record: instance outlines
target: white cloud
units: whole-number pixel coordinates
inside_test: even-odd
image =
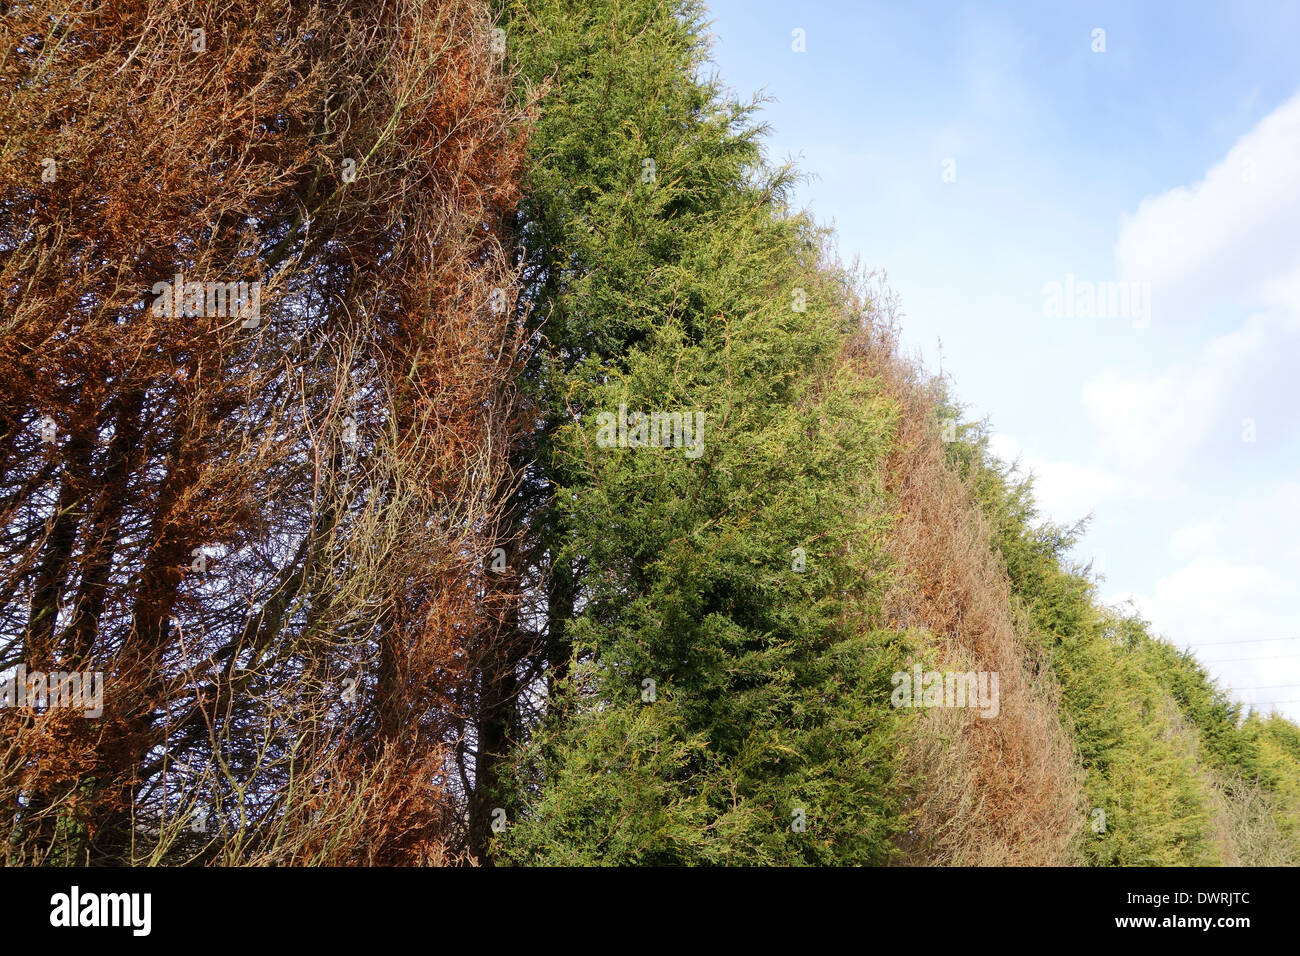
[[[1191,646],[1214,674],[1243,701],[1261,702],[1300,699],[1300,653],[1300,543],[1300,482],[1285,482],[1264,496],[1246,496],[1219,516],[1182,527],[1171,537],[1170,550],[1183,564],[1157,582],[1151,595],[1130,595],[1140,612],[1161,632],[1180,646]],[[1294,717],[1300,714],[1300,703],[1281,708]]]
[[[989,442],[990,450],[1007,464],[1017,463],[1020,473],[1034,476],[1034,497],[1043,517],[1058,523],[1070,524],[1100,510],[1101,502],[1120,498],[1145,496],[1151,492],[1146,486],[1102,469],[1071,461],[1041,457],[1027,453],[1014,437],[1005,433],[992,433]]]
[[[1300,605],[1300,581],[1272,564],[1237,565],[1211,555],[1197,558],[1159,581],[1152,595],[1131,595],[1132,601],[1158,634],[1163,634],[1180,647],[1190,647],[1220,685],[1231,690],[1236,699],[1258,706],[1279,701],[1279,709],[1296,719],[1300,714],[1300,657],[1300,634],[1296,630],[1295,608]]]
[[[1128,468],[1145,474],[1178,472],[1196,452],[1215,442],[1241,442],[1246,418],[1253,421],[1258,441],[1260,428],[1267,423],[1275,436],[1294,427],[1295,382],[1300,375],[1300,314],[1276,310],[1251,316],[1239,329],[1208,342],[1194,361],[1153,374],[1136,374],[1107,369],[1083,387],[1083,402],[1099,450],[1121,468]]]
[[[1197,509],[1169,538],[1169,553],[1176,563],[1144,594],[1130,595],[1141,613],[1179,646],[1189,646],[1240,700],[1260,702],[1300,699],[1300,599],[1300,462],[1294,461],[1300,354],[1300,99],[1298,94],[1251,129],[1199,183],[1144,200],[1123,222],[1116,248],[1117,267],[1123,278],[1153,283],[1153,330],[1196,330],[1228,307],[1247,317],[1237,329],[1209,340],[1184,361],[1139,371],[1106,370],[1084,386],[1083,400],[1101,462],[1125,480],[1143,480],[1178,488]],[[1242,443],[1243,419],[1253,420],[1257,444]],[[1279,709],[1300,717],[1300,704],[1290,702]]]
[[[1200,554],[1211,552],[1224,538],[1226,527],[1221,520],[1211,520],[1190,525],[1175,532],[1170,541],[1170,550],[1174,556],[1182,560],[1189,560]]]
[[[1300,265],[1300,243],[1296,242],[1300,220],[1300,97],[1299,93],[1256,124],[1195,186],[1177,188],[1143,201],[1133,215],[1124,218],[1116,249],[1117,268],[1124,279],[1153,282],[1156,320],[1176,321],[1180,310],[1213,300],[1255,305],[1268,304],[1271,283],[1280,276],[1295,274]]]
[[[1264,564],[1234,564],[1216,555],[1198,557],[1160,580],[1151,596],[1139,599],[1139,606],[1148,611],[1154,624],[1181,645],[1216,644],[1223,641],[1290,636],[1276,633],[1277,612],[1296,607],[1300,597],[1300,584],[1286,578],[1272,567]]]
[[[1154,372],[1104,371],[1084,386],[1083,399],[1098,447],[1116,468],[1174,475],[1196,456],[1240,440],[1249,418],[1260,441],[1295,433],[1296,381],[1300,379],[1300,156],[1300,97],[1298,93],[1248,131],[1199,183],[1144,200],[1133,215],[1124,219],[1116,247],[1117,266],[1122,277],[1153,282],[1153,316],[1155,324],[1193,328],[1220,304],[1250,315],[1240,327],[1207,343],[1193,359]]]

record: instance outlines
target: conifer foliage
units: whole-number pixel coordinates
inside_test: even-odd
[[[1077,531],[1038,521],[1030,483],[991,455],[984,425],[964,422],[947,386],[900,356],[889,288],[836,257],[832,235],[789,205],[799,173],[765,157],[757,103],[736,103],[709,69],[706,7],[686,0],[339,0],[126,1],[12,5],[0,21],[0,329],[0,677],[9,689],[0,717],[0,832],[6,864],[493,864],[497,865],[1294,864],[1300,861],[1300,728],[1245,711],[1139,618],[1101,605],[1093,576],[1069,558]],[[102,675],[102,712],[11,699],[22,675]],[[981,707],[931,707],[928,693],[900,694],[900,677],[938,671],[997,677]]]
[[[2,21],[5,145],[0,161],[0,274],[4,329],[0,350],[1,664],[34,672],[102,672],[104,714],[89,720],[70,710],[4,710],[0,771],[10,859],[20,862],[393,862],[445,859],[462,845],[466,725],[477,707],[479,663],[490,660],[511,585],[485,576],[510,481],[508,451],[521,420],[514,382],[521,340],[505,297],[513,297],[509,231],[526,124],[506,106],[508,85],[485,10],[470,2],[156,3],[17,5]]]

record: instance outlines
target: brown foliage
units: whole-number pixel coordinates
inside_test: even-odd
[[[903,861],[923,865],[1062,865],[1070,862],[1070,845],[1083,820],[1079,775],[1072,740],[1060,723],[1059,687],[1013,608],[1009,583],[973,495],[946,462],[935,409],[940,395],[918,366],[899,355],[891,299],[883,294],[873,306],[875,322],[851,346],[863,368],[880,377],[902,410],[897,447],[888,467],[888,485],[900,514],[889,544],[900,574],[884,608],[892,623],[917,635],[921,646],[936,655],[938,670],[999,672],[1000,713],[992,720],[967,707],[925,709],[912,727],[902,762],[911,820]]]
[[[0,25],[4,144],[0,157],[0,669],[104,671],[104,716],[95,720],[65,709],[0,711],[0,789],[11,862],[447,862],[463,850],[470,747],[483,661],[496,659],[502,621],[512,604],[507,578],[485,573],[512,481],[508,455],[524,420],[513,385],[522,343],[507,242],[524,142],[522,116],[511,111],[487,16],[475,0],[297,3],[280,0],[235,0],[222,4],[145,1],[19,6]],[[260,316],[220,314],[212,294],[193,311],[155,308],[159,282],[260,283]]]

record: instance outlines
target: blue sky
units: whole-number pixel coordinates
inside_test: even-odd
[[[1300,57],[1300,3],[889,3],[712,1],[713,57],[723,80],[742,98],[765,92],[771,159],[791,158],[817,178],[800,189],[800,200],[823,222],[835,222],[842,257],[885,272],[902,303],[905,346],[950,375],[970,417],[990,416],[998,452],[1034,474],[1044,512],[1059,522],[1095,515],[1078,555],[1102,568],[1104,599],[1132,602],[1171,641],[1193,648],[1238,698],[1300,719]],[[1078,296],[1122,289],[1134,298],[1090,317],[1081,298],[1062,314],[1049,305],[1051,283]]]

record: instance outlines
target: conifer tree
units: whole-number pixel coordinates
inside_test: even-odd
[[[827,260],[824,236],[786,209],[791,172],[764,164],[750,108],[727,102],[716,82],[697,79],[706,55],[700,8],[692,4],[539,2],[509,7],[510,46],[524,76],[551,83],[532,143],[522,226],[534,316],[538,316],[550,418],[538,444],[537,486],[544,489],[545,558],[550,575],[548,719],[520,749],[514,820],[505,832],[503,858],[522,862],[759,863],[884,861],[900,824],[899,793],[891,771],[895,723],[888,690],[906,636],[876,627],[887,513],[879,482],[896,412],[878,384],[856,368],[851,345],[869,313],[848,277]],[[659,441],[665,416],[685,434]]]
[[[27,706],[0,711],[0,796],[6,857],[15,862],[406,862],[451,859],[465,848],[463,816],[472,765],[466,721],[479,704],[478,673],[492,660],[513,584],[488,572],[487,558],[501,536],[511,443],[522,425],[515,386],[521,331],[508,315],[510,223],[524,128],[510,109],[488,12],[473,1],[150,3],[15,4],[0,21],[6,131],[0,174],[0,670],[102,672],[103,714]]]

